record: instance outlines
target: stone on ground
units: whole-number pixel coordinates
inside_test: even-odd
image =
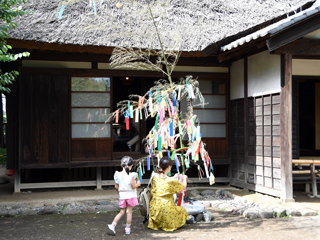
[[[319,214],[315,211],[310,209],[305,209],[307,210],[303,210],[301,213],[302,216],[315,216]]]
[[[201,192],[201,195],[215,195],[215,191],[211,190],[205,190]]]
[[[262,209],[260,210],[259,211],[258,216],[261,218],[273,218],[274,216],[274,212],[272,210],[266,209]]]
[[[301,212],[295,209],[289,208],[291,209],[287,209],[287,214],[293,216],[301,216]]]

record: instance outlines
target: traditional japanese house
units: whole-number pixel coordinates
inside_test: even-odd
[[[181,57],[172,75],[176,80],[189,74],[199,78],[201,90],[209,104],[203,109],[195,107],[195,111],[200,117],[203,138],[215,169],[216,181],[221,182],[292,200],[292,158],[298,158],[303,155],[319,155],[319,109],[316,92],[310,95],[313,90],[319,91],[317,57],[319,45],[317,36],[319,9],[316,1],[290,1],[294,8],[285,1],[263,1],[252,1],[245,5],[238,1],[216,1],[208,4],[188,1],[165,2],[165,10],[158,9],[154,19],[165,22],[159,25],[160,32],[181,35]],[[121,126],[111,123],[104,124],[106,114],[114,110],[118,101],[126,99],[129,94],[143,95],[154,81],[165,76],[153,71],[139,71],[131,69],[112,69],[109,59],[115,46],[160,49],[156,40],[148,42],[150,19],[128,14],[130,7],[111,1],[90,5],[85,1],[66,5],[62,14],[60,1],[31,1],[23,6],[34,12],[17,20],[18,27],[9,33],[8,43],[17,51],[29,51],[31,56],[6,67],[19,69],[20,77],[12,87],[12,92],[7,95],[8,108],[8,168],[16,168],[15,183],[15,192],[28,188],[79,186],[100,186],[112,183],[113,167],[119,165],[119,160],[125,153],[137,158],[145,154],[142,147],[136,152],[124,153],[127,151],[118,138]],[[25,181],[29,175],[49,173],[55,174],[55,182],[46,182],[34,183]],[[142,120],[138,134],[142,140],[150,129],[150,122]],[[83,176],[89,172],[94,176],[86,181],[71,180],[76,171]],[[146,39],[136,39],[130,36],[140,29],[145,29]],[[312,119],[315,126],[302,134],[299,128]],[[310,105],[312,101],[314,108],[306,119],[301,120],[306,114],[304,104]],[[307,138],[312,133],[313,138]]]

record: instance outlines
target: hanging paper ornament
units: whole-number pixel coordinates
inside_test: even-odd
[[[97,15],[96,8],[96,1],[94,0],[93,1],[94,14]]]
[[[176,154],[175,157],[176,162],[178,165],[179,168],[181,166],[179,160],[177,156],[179,154]]]
[[[59,13],[58,18],[60,20],[64,11],[65,7],[65,5],[62,5],[62,6]]]
[[[186,168],[189,168],[189,157],[185,157],[185,162]]]
[[[141,184],[142,182],[142,175],[140,170],[139,172],[139,180]]]
[[[174,134],[173,123],[172,121],[170,124],[170,137],[173,137]]]
[[[160,113],[160,124],[164,123],[163,122],[163,112],[161,108]]]
[[[155,131],[157,129],[159,118],[159,114],[158,112],[156,119],[156,121],[154,127]]]
[[[179,86],[178,89],[178,101],[180,101],[181,91],[181,86]]]
[[[215,178],[212,172],[210,172],[210,178],[209,176],[210,185],[214,184],[215,182]]]
[[[142,169],[142,165],[140,161],[139,164],[139,169],[142,176],[143,174]]]
[[[205,169],[206,177],[209,178],[209,174],[206,162],[203,163]]]
[[[139,98],[138,107],[140,111],[142,108],[142,102],[141,101],[142,97],[140,96],[139,95]]]
[[[130,129],[129,124],[130,126],[129,121],[129,117],[126,117],[126,130],[129,130]]]
[[[200,165],[198,165],[198,169],[200,174],[201,179],[203,179],[200,168]]]
[[[148,155],[147,160],[147,169],[149,172],[150,168],[150,159]]]
[[[179,165],[176,157],[175,155],[175,160],[176,168],[178,172],[178,175],[180,173],[179,170]]]
[[[162,150],[162,140],[161,136],[158,136],[158,151],[161,152]]]
[[[131,105],[130,108],[130,118],[133,118],[133,105]]]
[[[153,111],[152,96],[152,91],[150,91],[149,94],[149,110],[151,114],[151,117],[153,117]]]

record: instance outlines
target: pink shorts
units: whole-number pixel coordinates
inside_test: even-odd
[[[136,199],[135,197],[133,198],[121,200],[119,200],[119,206],[120,208],[133,207],[137,205],[138,205],[137,197]]]

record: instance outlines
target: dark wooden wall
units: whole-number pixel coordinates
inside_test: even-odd
[[[272,195],[280,196],[281,182],[280,136],[280,94],[272,94],[252,98],[248,98],[248,116],[244,116],[244,99],[232,100],[230,103],[230,140],[231,170],[231,184],[237,186],[242,187]],[[247,146],[248,150],[245,152],[245,134],[247,134],[248,143]],[[248,119],[247,133],[245,131],[245,117]]]
[[[281,188],[281,177],[280,140],[280,94],[274,94],[272,95],[267,95],[251,99],[254,103],[256,124],[256,151],[254,155],[250,157],[249,164],[255,167],[256,184],[268,188],[280,190]],[[267,194],[268,190],[266,190]]]
[[[234,100],[230,101],[230,117],[229,115],[230,122],[230,126],[229,135],[230,143],[229,150],[230,148],[231,166],[231,178],[235,180],[241,181],[245,181],[245,175],[244,152],[244,99]]]
[[[71,153],[72,157],[70,161],[75,162],[90,161],[88,162],[97,161],[108,160],[112,159],[113,146],[112,141],[110,138],[108,139],[82,139],[72,140],[72,144]]]
[[[7,113],[7,130],[6,134],[7,150],[7,169],[14,169],[18,168],[17,159],[18,161],[19,155],[19,147],[18,149],[19,141],[19,119],[18,104],[19,100],[18,83],[16,80],[10,87],[11,91],[10,93],[6,94],[7,108],[6,107]]]
[[[203,142],[206,144],[206,148],[208,152],[211,159],[227,159],[228,157],[228,142],[227,138],[202,138]],[[214,160],[213,161],[214,163]]]
[[[68,75],[56,75],[34,74],[22,74],[19,80],[19,152],[20,168],[37,168],[54,166],[55,167],[69,167],[69,161],[70,122],[70,83]]]

